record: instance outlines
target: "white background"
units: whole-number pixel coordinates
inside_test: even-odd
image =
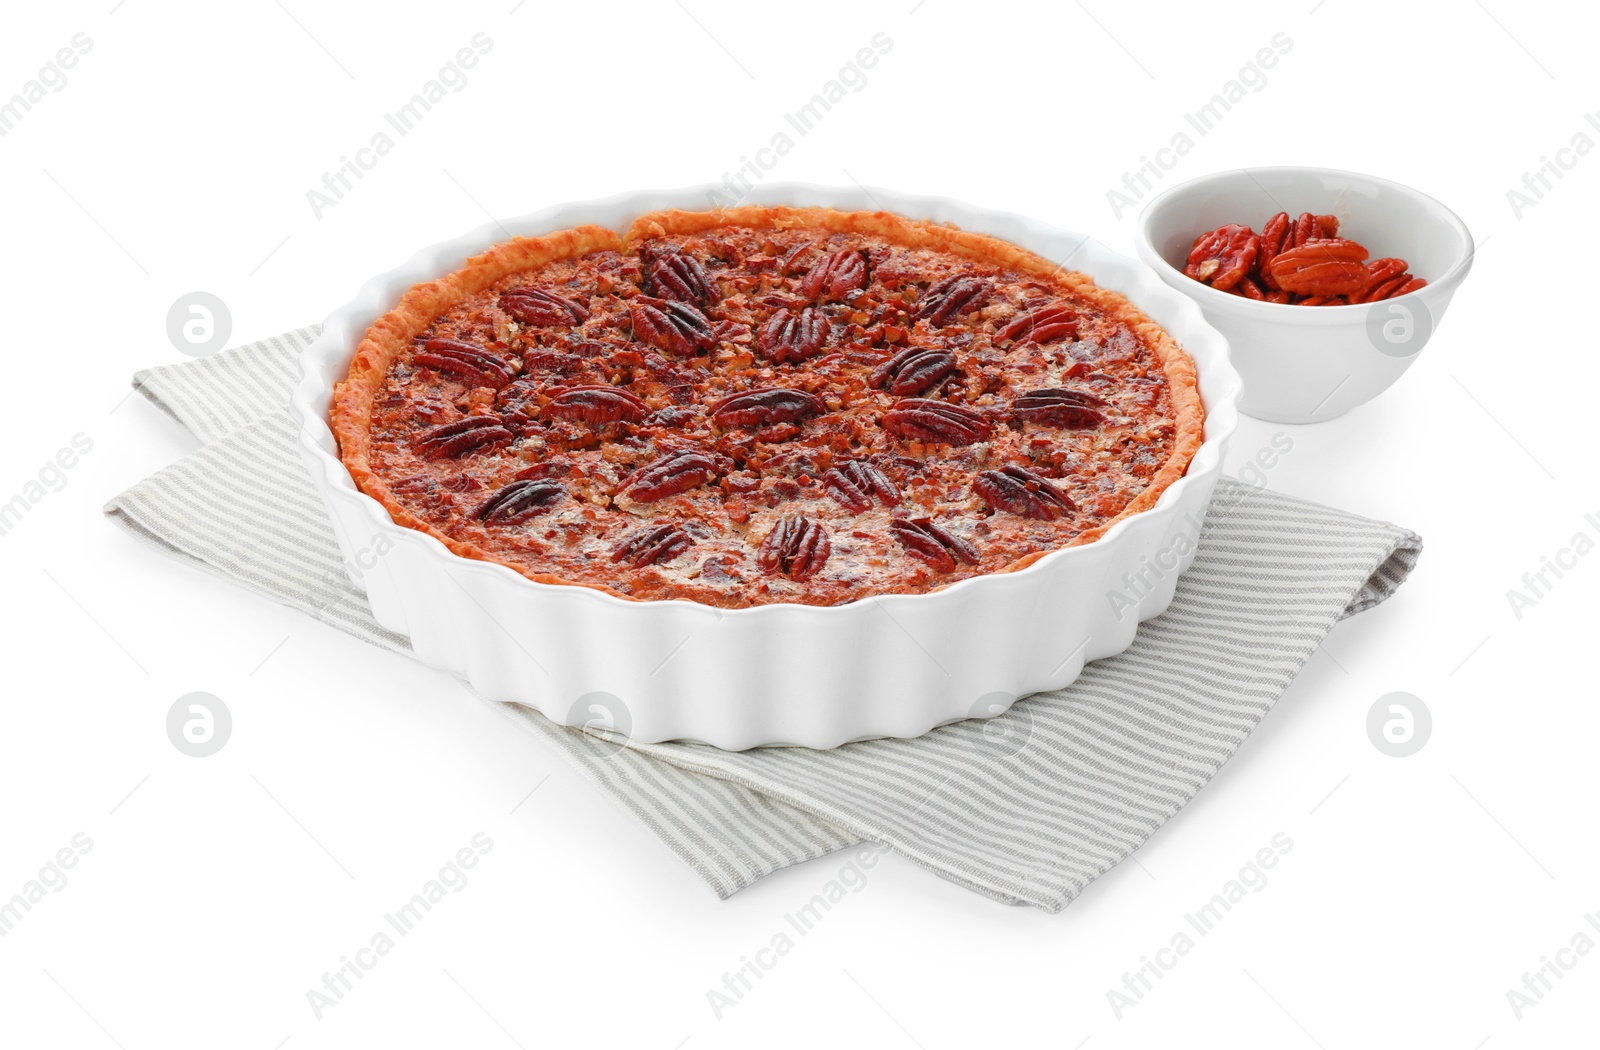
[[[710,0],[555,7],[540,0],[333,6],[293,0],[215,4],[101,0],[8,8],[0,44],[0,99],[17,90],[80,31],[93,47],[0,141],[6,339],[0,503],[17,494],[79,432],[94,446],[0,543],[5,602],[0,900],[17,892],[79,831],[94,842],[69,877],[0,939],[0,1042],[16,1047],[615,1046],[1196,1046],[1497,1048],[1595,1046],[1600,950],[1585,956],[1519,1021],[1505,996],[1600,911],[1594,773],[1600,730],[1593,670],[1600,555],[1586,556],[1518,619],[1506,595],[1581,532],[1600,538],[1594,451],[1596,208],[1600,158],[1585,154],[1537,204],[1515,211],[1506,193],[1572,140],[1599,105],[1592,13],[1573,5],[1356,3],[1007,6],[934,0],[787,7]],[[1480,243],[1477,265],[1417,366],[1383,397],[1336,422],[1297,428],[1246,421],[1229,458],[1235,470],[1283,430],[1294,446],[1267,474],[1269,486],[1416,528],[1428,543],[1418,571],[1391,603],[1339,626],[1252,739],[1186,810],[1058,917],[997,905],[889,856],[734,1008],[716,1018],[705,998],[847,862],[842,854],[780,873],[724,903],[558,758],[451,681],[151,552],[102,520],[104,500],[195,447],[192,439],[127,388],[136,368],[183,359],[165,336],[168,306],[198,288],[225,299],[238,343],[312,322],[417,248],[497,217],[630,189],[719,180],[785,130],[796,145],[765,178],[888,186],[1025,212],[1131,252],[1135,208],[1116,216],[1105,196],[1281,31],[1294,47],[1165,180],[1236,166],[1303,162],[1368,171],[1422,188],[1458,210]],[[305,995],[478,831],[494,840],[470,879],[319,1021]],[[1105,997],[1279,831],[1295,843],[1269,878],[1119,1021]],[[479,31],[494,43],[467,80],[319,219],[305,196]],[[222,696],[235,718],[232,740],[212,758],[186,758],[165,736],[167,708],[192,689]],[[1415,757],[1386,758],[1366,738],[1368,707],[1396,689],[1424,698],[1435,732]],[[802,138],[784,122],[880,31],[894,44],[859,89]]]

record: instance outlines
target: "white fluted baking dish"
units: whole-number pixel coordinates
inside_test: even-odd
[[[636,216],[664,208],[707,209],[714,187],[638,193],[553,208],[486,226],[420,252],[405,264],[365,284],[355,299],[328,316],[318,341],[304,354],[293,404],[302,455],[331,515],[347,566],[365,588],[375,616],[385,627],[407,636],[424,663],[463,676],[485,697],[528,705],[565,724],[601,724],[648,742],[690,738],[732,750],[781,743],[823,748],[877,736],[913,737],[952,720],[998,714],[1020,696],[1069,684],[1087,662],[1119,653],[1131,643],[1139,622],[1163,612],[1194,547],[1237,415],[1240,384],[1223,338],[1206,324],[1194,302],[1165,285],[1153,271],[1085,237],[1017,215],[875,189],[778,184],[757,187],[743,203],[886,211],[958,226],[1003,239],[1082,272],[1126,297],[1167,330],[1195,361],[1206,416],[1204,438],[1189,467],[1152,508],[1122,520],[1096,542],[1056,551],[1021,571],[973,577],[928,594],[879,596],[836,607],[777,604],[724,610],[688,601],[629,601],[591,588],[537,583],[502,565],[458,557],[431,535],[396,525],[381,504],[358,490],[342,462],[327,420],[331,397],[366,329],[412,285],[444,275],[495,242],[591,223],[623,231]]]

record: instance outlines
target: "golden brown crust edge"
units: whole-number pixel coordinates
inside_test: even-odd
[[[1155,505],[1164,490],[1184,475],[1203,439],[1204,415],[1194,362],[1161,327],[1120,294],[1100,287],[1088,275],[1066,269],[1011,243],[982,234],[885,212],[843,211],[826,208],[745,206],[707,211],[663,210],[639,216],[621,238],[612,230],[592,225],[499,243],[447,276],[415,286],[404,294],[395,309],[375,320],[358,346],[346,378],[335,385],[329,421],[347,468],[359,489],[380,503],[397,524],[432,535],[458,556],[506,565],[472,544],[452,538],[409,513],[370,466],[370,409],[395,357],[444,310],[506,276],[553,261],[603,250],[625,250],[636,241],[664,235],[691,234],[724,225],[765,228],[807,227],[875,235],[907,247],[941,250],[1014,270],[1057,278],[1109,315],[1135,331],[1157,353],[1167,379],[1177,427],[1172,454],[1147,487],[1115,518],[1074,538],[1063,547],[1092,543],[1117,523]],[[629,601],[641,601],[604,586],[576,582],[514,566],[507,566],[538,583],[589,587]],[[1031,554],[998,571],[1011,572],[1025,568],[1052,551]]]
[[[372,406],[395,357],[444,310],[512,273],[563,258],[622,247],[622,240],[614,230],[588,225],[531,238],[521,237],[492,246],[488,251],[468,259],[463,268],[439,279],[413,286],[401,298],[395,309],[375,320],[356,349],[347,377],[335,385],[329,423],[341,450],[341,458],[359,489],[379,502],[397,524],[432,535],[457,555],[479,560],[496,561],[474,545],[455,540],[410,513],[394,497],[385,480],[370,469],[370,430]],[[523,573],[540,582],[557,583],[566,582],[541,574]]]

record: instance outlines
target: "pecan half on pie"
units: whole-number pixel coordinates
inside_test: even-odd
[[[686,599],[729,608],[780,602],[833,605],[875,595],[927,592],[971,576],[1020,569],[1048,552],[1097,539],[1114,521],[1147,508],[1186,468],[1202,437],[1202,413],[1192,361],[1167,334],[1122,297],[1002,240],[884,213],[748,207],[706,212],[667,211],[641,217],[625,235],[590,226],[499,244],[452,274],[412,289],[370,328],[336,394],[331,420],[350,474],[399,524],[433,534],[459,555],[502,563],[539,582],[590,586],[633,600]]]

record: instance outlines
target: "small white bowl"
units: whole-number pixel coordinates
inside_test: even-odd
[[[1405,186],[1372,176],[1314,167],[1265,167],[1222,172],[1191,180],[1157,195],[1143,210],[1136,252],[1169,285],[1195,300],[1207,321],[1230,341],[1233,363],[1245,382],[1239,409],[1256,418],[1283,423],[1315,423],[1335,418],[1383,393],[1411,365],[1432,334],[1473,262],[1474,242],[1465,224],[1441,202]],[[1318,307],[1261,302],[1223,292],[1186,276],[1182,269],[1197,236],[1231,222],[1259,230],[1278,211],[1336,215],[1340,221],[1339,233],[1368,247],[1372,258],[1397,257],[1408,261],[1411,273],[1429,282],[1417,292],[1370,304]]]

